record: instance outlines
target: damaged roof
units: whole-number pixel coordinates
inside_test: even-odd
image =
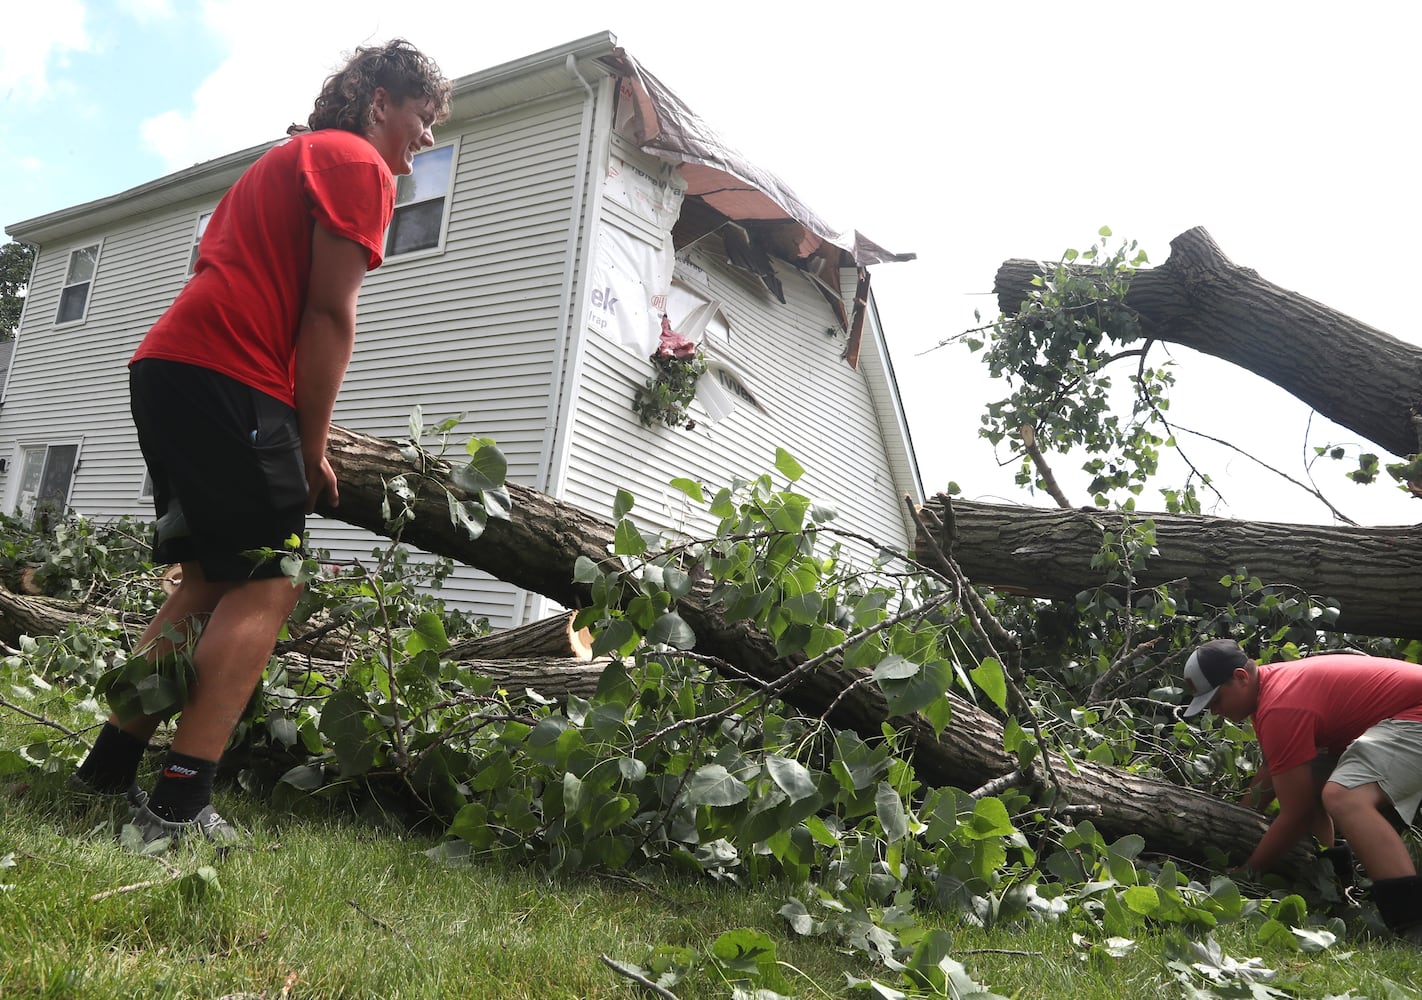
[[[599,60],[619,77],[618,128],[646,153],[679,165],[687,186],[686,196],[703,202],[722,216],[747,227],[770,254],[786,260],[817,276],[822,269],[818,261],[836,267],[913,260],[917,254],[891,252],[858,232],[841,233],[827,224],[776,176],[746,159],[624,50],[619,47]]]

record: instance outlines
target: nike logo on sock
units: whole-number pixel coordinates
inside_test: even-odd
[[[174,764],[167,764],[164,769],[163,775],[167,778],[190,778],[197,775],[197,770]]]

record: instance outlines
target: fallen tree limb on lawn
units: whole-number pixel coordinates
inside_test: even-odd
[[[512,511],[509,520],[492,520],[477,541],[451,522],[443,492],[417,489],[415,518],[404,525],[402,537],[407,543],[454,559],[574,608],[582,596],[572,577],[579,555],[605,565],[614,535],[613,525],[577,508],[517,484],[510,484]],[[1200,791],[1098,764],[1058,760],[1054,765],[1068,803],[1100,807],[1094,823],[1109,835],[1141,834],[1154,851],[1200,860],[1206,846],[1246,857],[1267,825],[1258,814]],[[1016,769],[1016,760],[1002,749],[1003,729],[998,719],[961,698],[952,695],[953,721],[941,735],[921,718],[892,720],[912,747],[912,759],[921,781],[971,790]],[[384,482],[413,471],[395,443],[333,426],[328,457],[342,486],[340,508],[322,508],[321,513],[384,534]],[[889,719],[886,700],[866,675],[832,664],[811,673],[784,693],[784,700],[804,714],[875,740]],[[696,651],[719,659],[761,682],[775,682],[802,660],[778,657],[769,635],[743,621],[728,622],[708,600],[704,583],[678,602],[677,611],[696,633]],[[464,497],[443,469],[431,468],[422,471],[457,497]]]

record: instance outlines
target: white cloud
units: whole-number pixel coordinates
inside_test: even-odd
[[[198,87],[187,106],[170,109],[143,122],[141,132],[145,145],[160,156],[168,169],[178,169],[282,135],[289,122],[304,123],[324,78],[343,64],[346,54],[360,45],[381,43],[392,37],[404,37],[428,52],[451,78],[592,32],[564,17],[541,19],[504,17],[493,23],[485,10],[470,4],[419,4],[400,11],[384,0],[345,0],[334,17],[330,5],[279,0],[205,0],[201,16],[205,29],[227,49],[227,57]]]
[[[155,21],[169,19],[176,14],[171,0],[119,0],[118,7],[122,12],[140,23],[147,23]]]
[[[0,32],[0,102],[15,98],[29,102],[42,100],[50,90],[49,72],[54,65],[65,66],[69,53],[87,51],[92,47],[85,28],[86,10],[81,0],[45,0],[41,3],[12,4],[4,16],[4,30]]]

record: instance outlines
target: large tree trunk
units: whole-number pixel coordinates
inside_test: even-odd
[[[614,526],[574,507],[521,486],[510,485],[514,505],[509,520],[491,521],[483,535],[473,542],[449,521],[447,502],[439,489],[419,488],[414,519],[405,525],[403,539],[574,607],[578,605],[581,591],[573,582],[574,563],[580,554],[600,563],[607,561]],[[1140,833],[1154,850],[1199,859],[1207,846],[1246,856],[1266,827],[1259,815],[1205,793],[1088,762],[1075,762],[1075,773],[1058,758],[1053,766],[1067,800],[1099,809],[1094,822],[1110,836]],[[921,718],[895,720],[911,745],[917,775],[928,784],[973,789],[1015,770],[1015,759],[1002,751],[1002,725],[992,715],[953,695],[953,721],[940,736]],[[411,471],[395,444],[333,426],[329,458],[343,489],[340,509],[321,511],[383,534],[382,482]],[[802,713],[878,739],[888,715],[885,699],[865,675],[833,662],[813,672],[785,693],[784,699]],[[718,657],[761,682],[777,681],[798,664],[799,658],[779,658],[768,635],[745,622],[728,622],[710,602],[704,584],[679,602],[678,612],[697,634],[696,650]],[[444,469],[430,468],[425,474],[460,497]]]
[[[1422,639],[1422,526],[1359,528],[1256,522],[1203,516],[1142,513],[1131,516],[1137,522],[1149,516],[1155,523],[1157,555],[1151,557],[1137,579],[1142,589],[1183,579],[1190,597],[1217,605],[1229,600],[1229,591],[1218,581],[1241,566],[1264,582],[1339,600],[1342,613],[1334,629],[1390,637]],[[1072,600],[1078,592],[1102,583],[1101,573],[1090,566],[1106,532],[1120,533],[1125,520],[1121,513],[1084,509],[1062,510],[969,502],[938,495],[924,505],[945,527],[934,529],[940,546],[953,554],[966,576],[976,584],[1030,596]]]
[[[1419,451],[1418,435],[1409,417],[1422,398],[1422,350],[1311,299],[1268,282],[1254,270],[1232,264],[1204,229],[1195,227],[1172,240],[1170,257],[1159,267],[1136,272],[1125,302],[1139,312],[1149,337],[1193,348],[1235,364],[1280,386],[1327,417],[1400,457]],[[1031,291],[1031,279],[1052,269],[1039,261],[1013,259],[1002,263],[994,282],[1001,312],[1015,315]]]

